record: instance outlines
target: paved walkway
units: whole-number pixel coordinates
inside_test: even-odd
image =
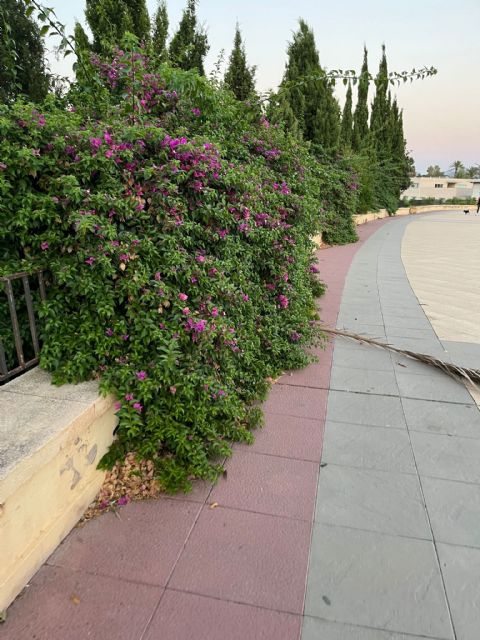
[[[480,465],[480,415],[466,389],[439,373],[380,351],[339,340],[320,354],[320,363],[282,377],[265,403],[266,423],[252,447],[238,446],[227,466],[228,474],[216,487],[198,484],[191,495],[129,505],[120,511],[120,519],[109,513],[72,532],[10,608],[7,622],[0,627],[0,637],[9,640],[188,640],[310,640],[406,640],[414,638],[477,640],[480,636]],[[396,344],[448,358],[406,279],[400,251],[404,229],[418,219],[381,220],[360,228],[361,243],[319,252],[323,276],[330,288],[321,302],[324,322],[354,329],[388,339]],[[325,446],[322,458],[322,443],[325,424]]]
[[[480,635],[480,414],[470,394],[462,385],[430,367],[356,343],[338,340],[334,351],[321,472],[319,480],[302,640],[402,640],[410,638],[477,640]],[[357,252],[346,280],[337,325],[383,339],[398,346],[449,360],[452,343],[439,341],[406,276],[401,253],[402,240],[406,227],[415,236],[415,225],[423,225],[427,234],[443,214],[394,220],[376,232]],[[467,225],[480,225],[480,220],[457,215],[448,219]],[[458,259],[468,260],[461,246],[457,246]],[[443,270],[430,267],[436,274],[437,286]],[[443,307],[450,294],[448,288],[443,289]],[[476,346],[463,344],[464,354]],[[454,245],[456,236],[450,232],[449,242]],[[428,307],[435,317],[438,310]],[[448,269],[442,256],[438,259]]]

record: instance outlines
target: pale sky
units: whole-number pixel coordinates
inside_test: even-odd
[[[286,48],[300,17],[304,18],[314,30],[322,65],[329,69],[361,69],[364,42],[369,50],[370,71],[376,74],[382,42],[386,44],[389,69],[398,71],[434,65],[439,75],[394,89],[404,113],[405,129],[408,146],[415,160],[417,171],[424,171],[429,164],[438,164],[445,170],[457,158],[467,165],[480,163],[480,0],[405,0],[399,1],[375,0],[325,2],[321,0],[200,0],[198,10],[200,21],[206,26],[211,48],[205,65],[208,74],[223,48],[228,58],[232,45],[236,20],[240,23],[249,63],[257,66],[257,88],[261,91],[276,87],[281,79],[286,59]],[[50,0],[46,3],[55,9],[60,20],[72,30],[75,17],[85,25],[84,14],[85,0]],[[170,33],[177,27],[186,0],[167,0],[170,19]],[[72,61],[58,62],[50,55],[52,70],[67,76]],[[146,0],[151,15],[156,7],[156,0]],[[343,107],[344,90],[339,84],[337,94]]]

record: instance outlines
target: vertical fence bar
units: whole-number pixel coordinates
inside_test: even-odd
[[[16,310],[13,291],[12,285],[10,280],[6,280],[5,285],[9,308],[13,331],[16,350],[20,366],[24,367],[25,363],[22,343]]]
[[[38,277],[40,293],[42,301],[46,301],[46,295],[45,284],[42,270],[38,272]]]
[[[29,321],[30,332],[31,334],[34,351],[36,359],[39,355],[39,345],[36,326],[32,299],[31,292],[28,279],[28,276],[23,276],[22,280],[24,288],[27,310]]]
[[[8,370],[6,360],[5,352],[1,338],[0,339],[0,380],[5,379],[8,375]]]

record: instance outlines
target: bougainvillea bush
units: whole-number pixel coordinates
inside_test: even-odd
[[[270,379],[287,369],[301,367],[309,361],[304,348],[319,340],[314,299],[321,291],[310,240],[335,213],[331,206],[332,193],[342,189],[346,178],[317,165],[304,146],[271,125],[255,109],[242,104],[195,74],[162,67],[159,72],[150,69],[144,54],[117,52],[112,63],[94,61],[104,90],[100,108],[77,89],[74,103],[58,104],[53,98],[41,108],[22,103],[0,108],[0,252],[3,272],[42,267],[49,269],[48,301],[41,307],[42,341],[41,366],[52,372],[55,383],[99,378],[102,391],[117,395],[118,437],[103,464],[108,464],[134,450],[141,458],[154,460],[160,483],[168,490],[187,489],[193,477],[215,479],[232,441],[251,441],[251,429],[261,420],[256,401],[264,396]]]

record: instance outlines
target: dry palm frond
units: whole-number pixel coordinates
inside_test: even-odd
[[[368,344],[394,352],[439,369],[451,377],[467,382],[475,386],[480,386],[480,369],[463,368],[452,363],[446,362],[429,355],[413,352],[409,350],[402,350],[382,341],[364,336],[345,330],[333,329],[321,326],[321,330],[326,333],[342,336],[356,341]]]

